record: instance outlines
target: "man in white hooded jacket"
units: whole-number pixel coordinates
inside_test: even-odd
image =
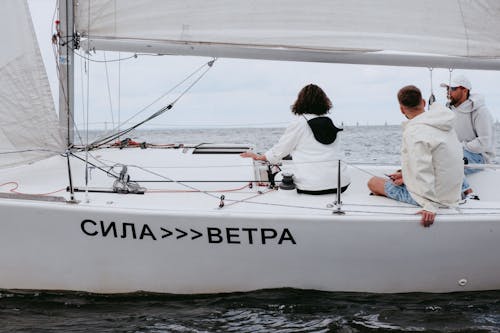
[[[453,78],[449,84],[443,83],[440,86],[446,87],[448,96],[450,109],[456,113],[456,122],[455,127],[459,141],[461,142],[464,149],[464,156],[470,158],[470,152],[482,158],[482,162],[473,162],[476,163],[492,163],[495,158],[494,120],[484,102],[484,97],[478,94],[471,94],[472,85],[468,79],[462,75],[458,75]]]
[[[450,109],[455,112],[456,118],[455,128],[459,140],[462,144],[463,148],[463,153],[467,163],[481,164],[486,163],[493,163],[495,159],[495,133],[493,117],[491,115],[484,102],[484,97],[478,94],[470,94],[472,87],[471,83],[464,75],[458,75],[452,78],[449,84],[442,83],[441,86],[447,88],[447,94]],[[476,199],[480,199],[473,192],[465,178],[462,190],[464,195]],[[464,168],[465,175],[478,171],[480,169]]]
[[[396,200],[420,206],[424,208],[417,213],[422,215],[421,224],[427,227],[433,223],[437,211],[440,206],[452,207],[457,205],[461,197],[461,189],[463,178],[463,156],[462,149],[454,129],[454,114],[444,107],[435,103],[431,107],[429,111],[425,112],[425,101],[422,97],[420,90],[414,86],[405,86],[397,93],[401,111],[409,120],[403,124],[401,155],[402,168],[400,172],[389,175],[389,179],[374,177],[368,182],[368,186],[375,195],[383,195]]]

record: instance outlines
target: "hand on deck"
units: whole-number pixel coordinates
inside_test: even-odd
[[[436,213],[431,212],[426,210],[420,210],[422,211],[418,211],[417,214],[421,214],[422,216],[421,223],[424,227],[428,227],[433,224]]]

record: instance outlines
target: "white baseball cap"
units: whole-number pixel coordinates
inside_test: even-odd
[[[450,84],[448,85],[448,83],[441,83],[440,86],[448,88],[448,86],[452,87],[452,88],[457,87],[463,87],[469,90],[471,90],[472,86],[469,80],[463,75],[458,75],[454,77],[451,80]]]

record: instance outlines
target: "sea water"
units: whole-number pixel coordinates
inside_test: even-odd
[[[323,292],[311,290],[275,289],[241,293],[202,295],[179,295],[138,293],[122,295],[100,295],[78,292],[56,292],[0,290],[0,332],[229,332],[458,332],[500,332],[500,291],[435,294],[414,293],[404,294],[382,294]],[[210,129],[143,130],[130,134],[131,138],[139,142],[168,143],[253,143],[257,151],[263,152],[275,143],[283,132],[284,128],[252,129]],[[360,127],[346,127],[341,138],[347,161],[354,163],[381,163],[398,164],[401,134],[400,126]],[[497,140],[500,140],[500,130],[497,129]]]

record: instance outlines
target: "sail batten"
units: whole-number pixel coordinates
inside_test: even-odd
[[[249,58],[277,59],[281,48],[297,54],[293,58],[304,61],[313,61],[301,50],[309,50],[334,53],[348,49],[353,53],[377,50],[389,52],[412,53],[476,59],[500,59],[500,2],[492,0],[444,0],[440,1],[422,0],[417,2],[405,0],[382,0],[378,1],[362,0],[343,1],[337,0],[314,0],[307,2],[295,0],[276,0],[271,2],[262,0],[248,0],[244,1],[224,0],[205,1],[199,0],[176,1],[172,0],[157,1],[151,0],[81,0],[76,11],[76,27],[79,33],[87,38],[91,47],[112,51],[118,45],[129,45],[127,51],[134,51],[131,47],[142,45],[130,41],[153,41],[159,49],[163,43],[166,49],[173,45],[203,46],[203,55],[232,57],[235,49],[254,46],[254,51]]]

